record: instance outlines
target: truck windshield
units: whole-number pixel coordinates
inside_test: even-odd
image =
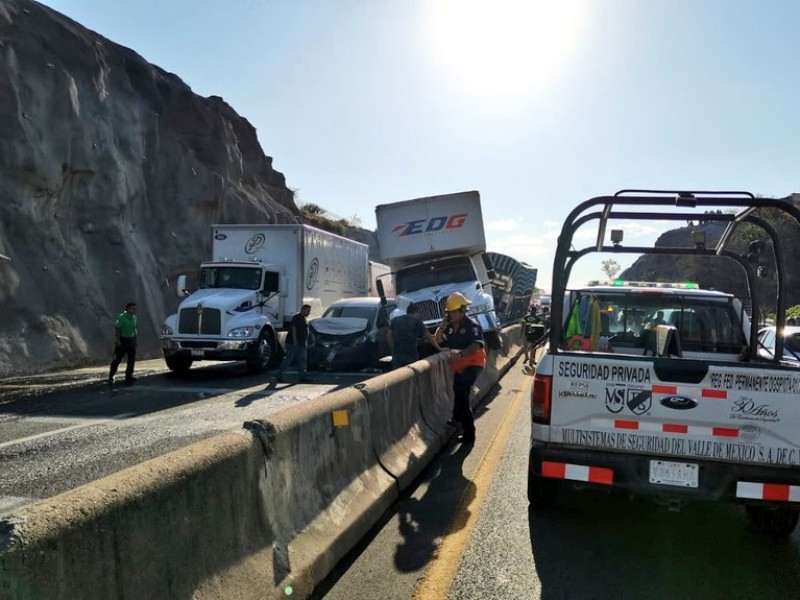
[[[564,326],[564,345],[577,345],[575,338],[605,337],[609,340],[612,351],[616,353],[641,354],[647,351],[653,339],[657,325],[673,325],[677,330],[683,351],[730,353],[739,353],[746,344],[743,332],[742,317],[737,311],[729,297],[712,297],[699,295],[654,294],[603,292],[599,293],[583,291],[570,293],[571,305]]]
[[[472,264],[467,256],[449,258],[439,261],[416,265],[398,270],[395,276],[395,288],[398,293],[403,293],[436,286],[446,283],[468,282],[477,280]]]
[[[251,267],[216,266],[212,267],[202,267],[200,274],[200,280],[199,287],[202,289],[215,288],[227,288],[257,290],[261,288],[261,269]]]

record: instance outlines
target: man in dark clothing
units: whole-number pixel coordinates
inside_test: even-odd
[[[307,320],[311,310],[311,306],[305,303],[301,308],[300,312],[295,314],[292,318],[286,340],[286,355],[276,375],[276,382],[282,382],[283,376],[283,372],[296,361],[298,369],[298,383],[308,383],[313,381],[306,376],[307,362],[307,342],[309,330]]]
[[[434,347],[437,352],[441,350],[433,336],[425,327],[423,321],[418,315],[418,309],[414,303],[410,303],[406,309],[406,314],[398,316],[391,321],[387,338],[389,346],[392,352],[392,367],[396,368],[410,364],[419,360],[418,343],[419,338],[424,339]]]
[[[454,405],[453,418],[461,424],[462,434],[457,440],[465,444],[472,444],[475,440],[474,416],[470,404],[471,389],[486,363],[486,356],[481,326],[466,314],[469,301],[460,293],[456,292],[448,297],[445,307],[447,313],[433,336],[440,345],[451,349],[449,360],[454,374]]]
[[[137,308],[136,303],[131,302],[126,305],[125,310],[115,319],[115,348],[110,368],[108,380],[109,385],[114,385],[114,378],[123,357],[127,356],[125,382],[130,384],[136,381],[133,375],[135,363],[138,328],[138,318],[135,313]]]

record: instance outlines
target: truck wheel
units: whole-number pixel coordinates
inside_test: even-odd
[[[178,374],[185,374],[190,368],[193,362],[192,358],[178,356],[176,357],[165,357],[166,364],[169,370]]]
[[[773,509],[761,506],[746,506],[746,516],[749,523],[757,532],[779,538],[785,538],[792,534],[798,522],[800,515],[796,509],[783,508]]]
[[[554,507],[556,502],[558,490],[558,482],[552,479],[539,476],[529,472],[528,479],[528,498],[530,507],[536,509],[546,509]]]
[[[269,367],[274,351],[274,338],[270,331],[264,330],[260,336],[257,345],[252,354],[246,361],[248,371],[253,374],[260,374]]]
[[[502,349],[504,345],[503,340],[503,336],[500,330],[494,331],[486,332],[484,336],[488,345],[490,349],[497,350]]]

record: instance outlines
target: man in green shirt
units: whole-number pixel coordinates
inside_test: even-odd
[[[113,386],[115,375],[123,357],[127,356],[125,382],[130,384],[135,382],[133,374],[136,356],[136,342],[138,330],[138,318],[136,314],[137,304],[130,301],[126,306],[124,311],[115,320],[115,333],[116,341],[114,353],[110,368],[108,383]]]

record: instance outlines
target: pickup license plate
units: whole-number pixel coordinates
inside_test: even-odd
[[[191,356],[196,357],[203,357],[204,355],[204,350],[202,349],[191,349]]]
[[[691,463],[684,463],[656,460],[650,460],[650,466],[649,479],[650,483],[672,486],[698,488],[698,465]]]

